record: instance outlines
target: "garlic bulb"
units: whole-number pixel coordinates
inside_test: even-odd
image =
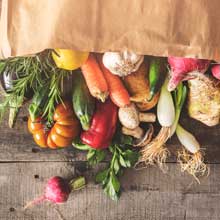
[[[121,77],[125,76],[133,72],[137,71],[139,67],[143,61],[144,60],[144,56],[142,55],[138,55],[134,53],[126,51],[122,52],[108,52],[104,53],[103,58],[103,63],[106,68],[110,70],[110,72]]]

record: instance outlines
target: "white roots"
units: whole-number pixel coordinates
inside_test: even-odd
[[[185,149],[180,150],[178,153],[177,161],[180,163],[181,171],[184,172],[186,171],[194,177],[198,183],[200,183],[199,178],[205,175],[209,176],[209,169],[205,163],[204,162],[203,152],[199,151],[194,154],[191,154],[190,152]]]
[[[160,131],[156,137],[148,144],[141,149],[140,154],[141,152],[141,156],[138,162],[138,164],[143,162],[147,165],[145,166],[157,164],[162,171],[165,172],[167,171],[167,167],[165,164],[167,158],[170,154],[168,150],[165,146],[165,144],[167,140],[169,137],[170,131],[170,127],[162,127]]]

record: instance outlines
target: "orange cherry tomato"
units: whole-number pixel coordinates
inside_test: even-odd
[[[74,113],[71,104],[68,102],[64,102],[64,105],[60,104],[56,107],[53,118],[54,120],[54,124],[51,128],[46,130],[42,118],[38,118],[33,122],[29,116],[28,123],[28,128],[30,132],[31,134],[32,132],[35,142],[41,147],[48,147],[54,149],[60,147],[66,147],[70,145],[71,145],[72,140],[78,135],[80,130],[80,126],[79,122]]]

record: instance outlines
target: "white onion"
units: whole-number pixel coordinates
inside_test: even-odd
[[[175,109],[171,93],[167,90],[167,86],[168,80],[165,80],[164,84],[162,87],[158,103],[157,108],[157,114],[158,120],[161,126],[166,127],[171,127],[175,119]]]
[[[200,145],[196,139],[191,133],[186,130],[181,126],[178,124],[176,129],[176,133],[178,138],[180,142],[187,150],[193,154],[194,154],[199,151],[200,147]]]

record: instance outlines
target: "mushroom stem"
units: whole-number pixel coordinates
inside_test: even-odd
[[[141,113],[140,111],[139,116],[139,121],[142,122],[155,122],[156,120],[156,115],[153,113]]]
[[[125,127],[122,127],[122,132],[123,134],[131,136],[137,139],[139,139],[143,137],[144,133],[143,129],[139,127],[138,127],[134,129],[129,129]]]

